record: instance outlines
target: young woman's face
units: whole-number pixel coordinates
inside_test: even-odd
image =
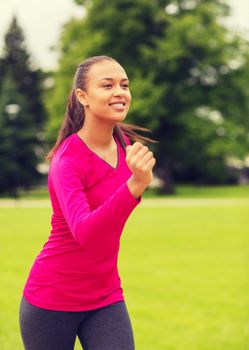
[[[87,91],[83,92],[77,88],[76,92],[80,102],[84,105],[86,113],[98,118],[103,118],[110,121],[115,122],[124,120],[129,110],[131,100],[131,96],[129,88],[129,82],[126,74],[123,68],[117,63],[113,61],[106,61],[108,60],[94,64],[88,72],[87,87]]]

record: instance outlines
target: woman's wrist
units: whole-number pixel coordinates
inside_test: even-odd
[[[139,182],[132,176],[127,180],[127,184],[129,189],[133,196],[137,199],[140,197],[147,187],[148,186],[144,184],[140,182]]]

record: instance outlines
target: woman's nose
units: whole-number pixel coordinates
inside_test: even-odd
[[[123,91],[122,91],[121,87],[116,87],[113,94],[115,95],[113,96],[118,96],[122,95]]]

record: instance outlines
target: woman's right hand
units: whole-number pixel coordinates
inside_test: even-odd
[[[153,177],[152,169],[156,163],[156,159],[154,158],[153,154],[148,147],[139,142],[136,142],[132,145],[128,145],[126,148],[126,161],[129,168],[132,172],[132,176],[130,178],[127,182],[128,186],[132,193],[135,197],[139,197],[152,181]]]

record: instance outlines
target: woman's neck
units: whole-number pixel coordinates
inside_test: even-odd
[[[109,122],[108,124],[106,121],[96,120],[92,119],[94,118],[85,118],[84,124],[83,126],[77,133],[87,144],[98,148],[107,148],[113,145],[113,131],[115,124]],[[87,121],[91,119],[91,122]]]

